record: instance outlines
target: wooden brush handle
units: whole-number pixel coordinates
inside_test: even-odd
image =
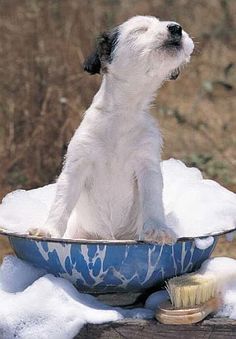
[[[161,304],[156,313],[156,319],[160,322],[164,324],[191,324],[196,323],[202,320],[211,313],[217,311],[220,306],[220,301],[216,298],[212,298],[204,304],[199,305],[195,307],[184,309],[174,309],[170,302],[170,301]]]

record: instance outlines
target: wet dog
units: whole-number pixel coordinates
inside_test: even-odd
[[[108,32],[102,34],[97,42],[96,50],[89,56],[84,65],[84,69],[91,74],[102,73],[103,77],[101,86],[79,127],[70,142],[62,172],[58,178],[56,196],[44,228],[31,231],[31,234],[42,235],[48,234],[53,237],[61,237],[91,239],[141,239],[165,242],[175,242],[175,233],[166,227],[162,196],[163,181],[160,166],[160,155],[162,140],[159,129],[149,113],[149,107],[157,90],[165,80],[176,79],[179,73],[179,67],[188,62],[194,47],[192,40],[182,29],[180,25],[174,22],[160,21],[155,17],[147,16],[136,16]]]

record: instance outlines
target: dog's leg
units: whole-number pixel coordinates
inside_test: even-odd
[[[139,193],[141,197],[142,210],[143,220],[143,229],[140,236],[140,240],[149,240],[156,241],[162,243],[172,243],[176,241],[176,237],[173,231],[166,226],[165,225],[165,219],[163,201],[162,199],[163,181],[160,167],[153,169],[153,165],[152,168],[142,168],[137,175],[139,189]]]
[[[41,229],[37,228],[33,228],[29,230],[29,234],[37,236],[41,236],[62,237],[66,231],[67,223],[71,213],[77,202],[82,188],[83,188],[85,181],[87,177],[87,172],[88,168],[87,165],[73,159],[67,159],[65,166],[57,181],[57,187],[56,196],[51,208],[48,218],[45,225]]]

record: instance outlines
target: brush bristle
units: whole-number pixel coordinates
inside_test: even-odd
[[[204,303],[210,299],[216,297],[217,293],[217,282],[215,276],[205,276],[201,274],[196,274],[192,273],[170,279],[167,283],[166,288],[171,300],[172,306],[177,309],[178,308],[187,308],[196,306]]]

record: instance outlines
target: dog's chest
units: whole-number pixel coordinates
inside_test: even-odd
[[[89,224],[94,225],[98,223],[115,229],[119,229],[128,223],[129,228],[138,221],[139,207],[139,202],[138,181],[136,169],[138,165],[142,160],[143,154],[147,155],[151,158],[155,157],[153,150],[159,155],[159,142],[158,133],[149,128],[150,124],[145,124],[145,120],[140,122],[136,121],[119,120],[115,121],[108,120],[104,121],[92,121],[92,125],[82,127],[90,127],[85,131],[83,140],[86,140],[86,146],[90,147],[88,154],[91,154],[91,161],[92,167],[85,188],[80,197],[78,208],[80,212],[80,220],[82,217],[82,210],[85,220],[87,229]],[[87,221],[91,219],[91,222]]]
[[[134,161],[135,157],[135,144],[130,138],[125,135],[119,136],[115,135],[112,137],[104,140],[103,146],[101,148],[99,152],[99,159],[94,163],[95,171],[95,176],[102,182],[106,181],[114,190],[114,186],[122,188],[123,184],[126,186],[133,180],[135,169]]]
[[[160,145],[159,131],[155,126],[152,119],[144,117],[138,116],[131,119],[127,119],[119,117],[102,119],[94,119],[84,126],[87,136],[90,136],[86,140],[92,155],[92,174],[93,178],[91,181],[95,187],[101,189],[107,184],[107,192],[110,186],[111,191],[130,189],[135,182],[136,170],[143,158],[147,158],[154,159],[156,156],[159,157]]]
[[[111,126],[111,124],[99,133],[96,133],[94,139],[96,150],[96,158],[93,165],[90,196],[93,199],[99,198],[99,201],[104,200],[121,203],[127,200],[132,201],[136,183],[135,180],[135,160],[138,147],[137,143],[138,136],[136,131],[128,126]]]
[[[143,145],[153,143],[149,135],[149,131],[148,126],[145,126],[144,122],[135,122],[127,120],[122,121],[118,120],[115,120],[111,122],[108,121],[104,128],[97,133],[95,133],[96,136],[94,140],[98,147],[98,151],[100,156],[99,163],[103,158],[104,162],[104,166],[106,166],[108,170],[110,169],[114,169],[118,167],[126,168],[131,167],[134,160],[142,150]]]

